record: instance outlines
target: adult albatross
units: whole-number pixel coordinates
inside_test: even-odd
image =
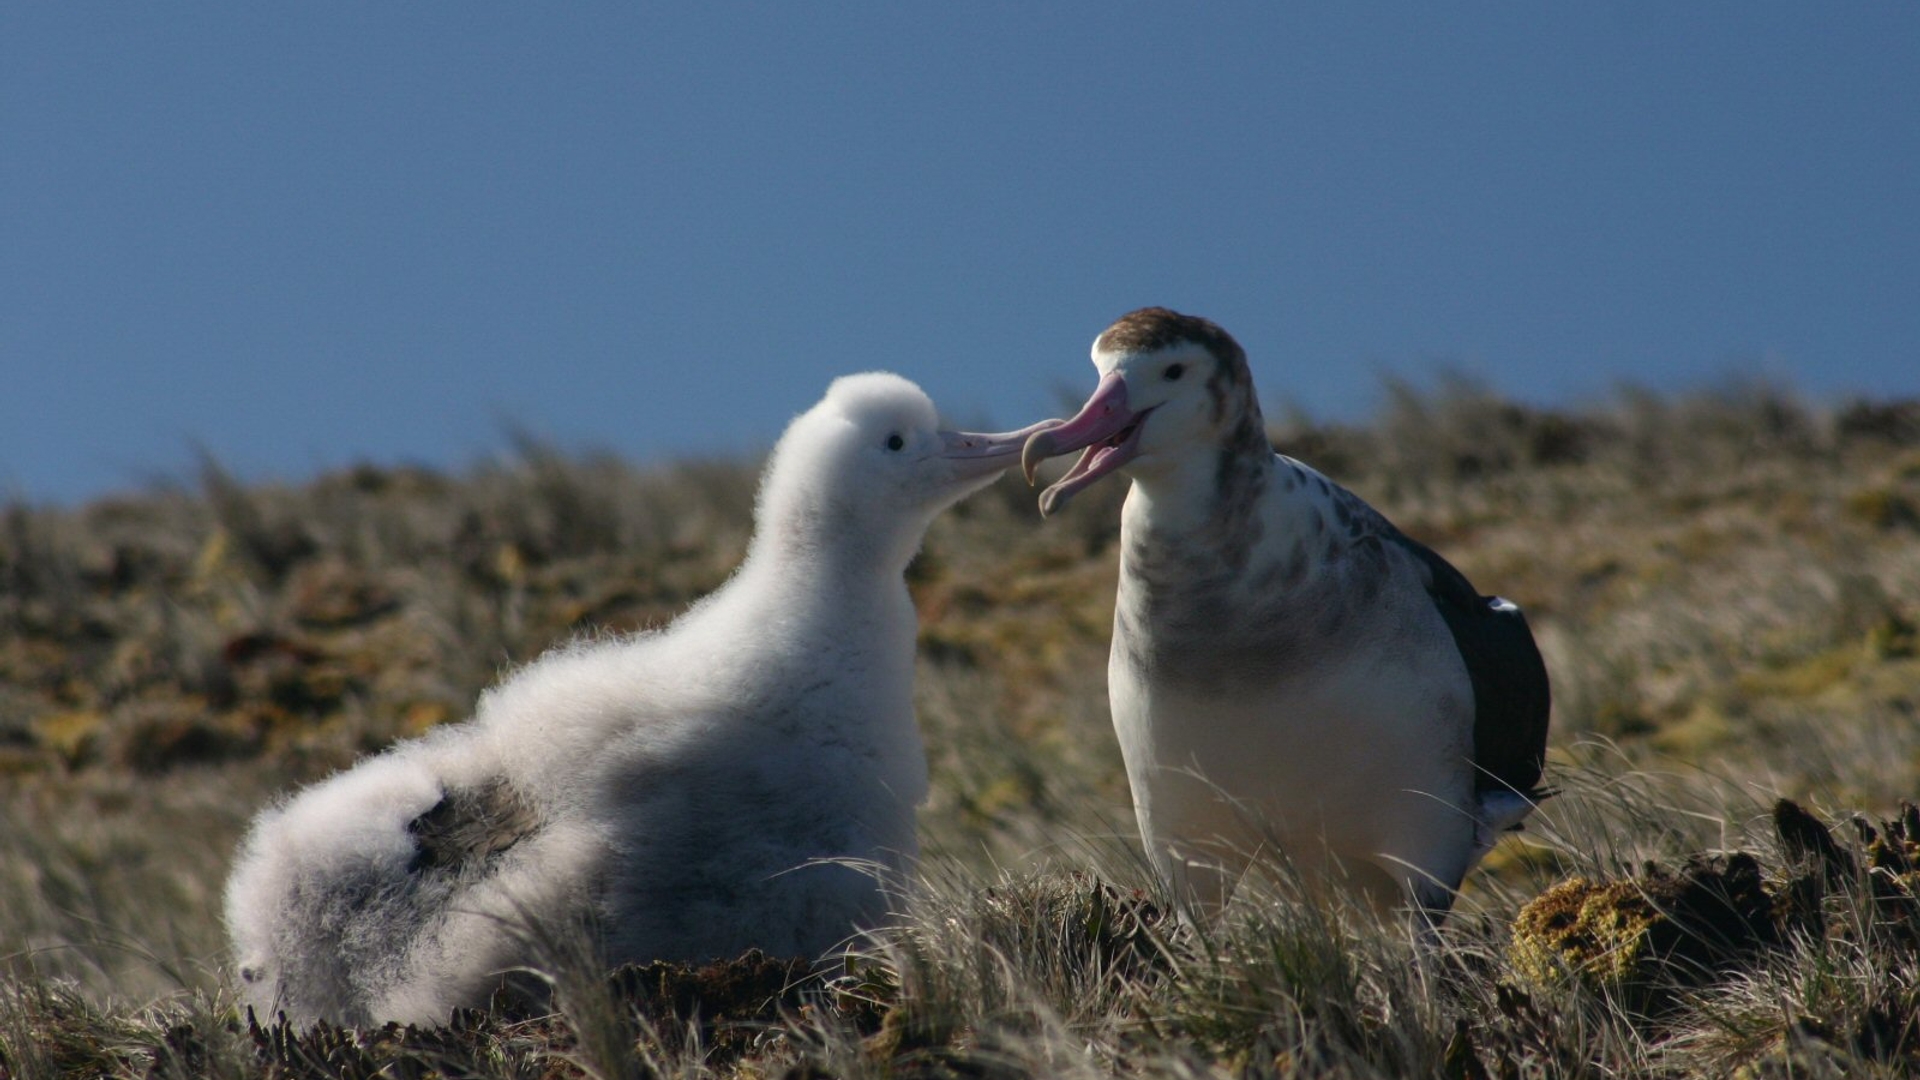
[[[1028,480],[1044,458],[1083,449],[1078,462],[1040,497],[1042,514],[1057,513],[1075,493],[1118,470],[1133,480],[1122,511],[1121,568],[1109,669],[1111,708],[1148,857],[1182,900],[1205,914],[1223,905],[1250,862],[1271,847],[1300,866],[1325,870],[1380,902],[1408,895],[1431,926],[1444,917],[1466,873],[1539,799],[1550,699],[1547,673],[1523,614],[1512,602],[1480,594],[1456,568],[1400,531],[1362,499],[1299,461],[1272,452],[1243,349],[1214,322],[1161,308],[1127,314],[1096,338],[1091,353],[1101,381],[1079,414],[1030,436],[1022,456]]]

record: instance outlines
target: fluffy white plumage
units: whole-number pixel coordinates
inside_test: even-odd
[[[1516,827],[1537,801],[1550,705],[1546,672],[1518,607],[1477,593],[1457,570],[1398,530],[1357,496],[1269,446],[1244,354],[1229,335],[1206,320],[1155,308],[1130,313],[1097,338],[1092,352],[1102,382],[1079,415],[1033,435],[1024,455],[1028,476],[1043,457],[1084,449],[1076,465],[1041,497],[1048,514],[1105,474],[1123,469],[1133,481],[1123,509],[1120,582],[1108,676],[1112,712],[1149,858],[1188,903],[1205,912],[1223,904],[1251,860],[1276,847],[1294,863],[1387,902],[1409,895],[1431,923],[1444,916],[1463,877],[1505,829]]]
[[[571,645],[548,654],[484,694],[472,720],[397,746],[262,812],[242,845],[225,897],[245,997],[264,1017],[280,1009],[296,1020],[439,1022],[456,1006],[480,1003],[506,970],[541,963],[540,937],[588,927],[603,963],[729,958],[753,946],[778,955],[821,955],[885,911],[876,876],[834,860],[858,860],[898,869],[917,852],[913,813],[928,789],[924,753],[910,704],[916,617],[901,576],[936,513],[993,480],[1017,455],[1025,433],[993,439],[936,430],[934,405],[907,379],[879,373],[842,377],[781,438],[763,476],[749,556],[731,579],[661,631]]]

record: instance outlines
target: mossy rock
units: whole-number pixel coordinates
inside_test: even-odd
[[[1860,815],[1851,818],[1859,846],[1842,844],[1822,820],[1789,800],[1779,800],[1771,815],[1786,863],[1770,885],[1753,855],[1691,856],[1676,870],[1649,863],[1641,875],[1605,881],[1576,877],[1557,884],[1524,906],[1515,918],[1508,959],[1521,978],[1544,984],[1564,972],[1640,1011],[1657,1012],[1672,1004],[1674,990],[1703,984],[1750,963],[1761,952],[1800,932],[1844,938],[1855,936],[1854,902],[1828,906],[1829,896],[1872,905],[1871,936],[1897,946],[1920,947],[1920,807],[1904,802],[1895,817],[1875,824]]]
[[[1508,958],[1520,976],[1538,982],[1549,982],[1563,971],[1571,972],[1596,991],[1617,995],[1632,1007],[1651,1010],[1664,1006],[1673,987],[1701,984],[1780,940],[1759,864],[1750,854],[1739,852],[1723,857],[1695,856],[1674,871],[1649,863],[1641,875],[1604,882],[1578,877],[1557,884],[1524,906],[1515,918]]]

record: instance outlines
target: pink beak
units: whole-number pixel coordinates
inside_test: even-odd
[[[1154,410],[1150,409],[1137,413],[1128,407],[1126,383],[1117,372],[1105,375],[1081,410],[1071,420],[1050,422],[1027,439],[1022,454],[1022,468],[1030,484],[1040,463],[1047,458],[1083,449],[1084,453],[1064,477],[1041,493],[1040,506],[1043,517],[1064,506],[1070,498],[1136,456],[1144,419]]]
[[[967,479],[988,475],[1010,467],[1031,437],[1053,422],[1044,421],[1015,431],[1002,433],[984,433],[945,431],[939,432],[943,445],[939,456],[954,463],[956,478]]]

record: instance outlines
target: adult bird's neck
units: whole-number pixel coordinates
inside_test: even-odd
[[[1238,588],[1253,562],[1265,531],[1261,497],[1271,476],[1271,457],[1194,453],[1167,468],[1137,473],[1122,514],[1122,605],[1146,605],[1148,612],[1170,604],[1177,608]]]
[[[1263,445],[1257,451],[1229,456],[1192,455],[1177,467],[1137,475],[1123,511],[1123,563],[1144,593],[1175,595],[1212,589],[1252,587],[1286,590],[1320,574],[1328,563],[1342,558],[1367,512],[1332,482],[1305,465],[1273,453]]]
[[[1127,500],[1125,515],[1129,529],[1149,534],[1164,542],[1228,543],[1259,527],[1259,509],[1272,480],[1277,460],[1266,438],[1257,409],[1248,409],[1239,422],[1228,425],[1217,442],[1197,445],[1162,462],[1142,465],[1131,470],[1134,483]]]

